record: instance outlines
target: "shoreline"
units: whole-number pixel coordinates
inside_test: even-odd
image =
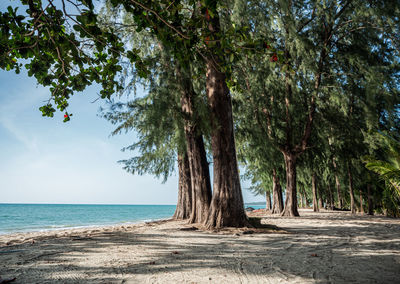
[[[156,222],[165,220],[169,220],[173,217],[165,217],[167,218],[155,219],[148,219],[129,222],[116,223],[108,224],[100,224],[76,226],[68,227],[60,227],[44,229],[33,230],[27,229],[27,231],[23,231],[5,232],[0,231],[0,238],[4,236],[6,237],[9,235],[27,234],[36,233],[45,233],[49,232],[66,231],[70,230],[87,229],[91,229],[93,228],[100,229],[104,227],[114,227],[143,224],[150,222]]]

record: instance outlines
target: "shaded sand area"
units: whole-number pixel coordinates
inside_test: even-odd
[[[288,218],[266,215],[262,222],[279,226],[281,230],[272,230],[262,233],[241,230],[212,233],[199,231],[181,221],[171,221],[128,226],[121,226],[26,234],[0,235],[0,275],[3,279],[16,277],[15,283],[227,283],[400,283],[400,220],[374,216],[352,216],[347,212],[327,212],[315,213],[305,210],[300,210],[301,218]]]

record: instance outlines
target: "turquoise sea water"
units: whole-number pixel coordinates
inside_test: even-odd
[[[175,209],[175,205],[80,205],[58,204],[0,204],[0,234],[20,232],[37,231],[60,229],[81,227],[130,223],[134,223],[169,218],[174,214]]]
[[[109,225],[129,223],[135,223],[170,218],[174,213],[175,209],[175,205],[87,205],[55,204],[0,204],[0,234],[4,234],[20,232],[40,231],[81,227]],[[264,206],[259,206],[249,205],[256,209],[266,207]]]

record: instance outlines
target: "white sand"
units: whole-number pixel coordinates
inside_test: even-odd
[[[300,210],[301,218],[287,218],[268,215],[263,222],[276,225],[287,231],[251,234],[232,232],[213,233],[189,230],[192,226],[180,221],[173,221],[150,224],[69,230],[41,233],[0,235],[0,275],[3,279],[16,277],[15,283],[223,283],[400,283],[400,220],[381,217],[361,216],[352,216],[346,212],[327,212],[315,213],[305,210]]]

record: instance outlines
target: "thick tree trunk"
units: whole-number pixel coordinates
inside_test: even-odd
[[[364,214],[363,201],[362,191],[360,188],[359,192],[360,206],[360,213],[363,214]]]
[[[209,168],[202,136],[191,133],[186,133],[187,140],[189,141],[188,146],[188,152],[192,185],[192,210],[189,222],[192,223],[201,223],[206,221],[210,207],[212,193],[209,172]]]
[[[178,164],[179,180],[178,199],[176,209],[173,218],[181,220],[184,219],[188,219],[190,216],[192,208],[192,192],[190,171],[189,164],[189,160],[187,154],[178,154]]]
[[[212,132],[211,135],[211,144],[213,155],[214,169],[213,194],[210,209],[207,220],[205,223],[206,228],[217,228],[226,226],[239,227],[248,226],[249,222],[245,213],[237,163],[233,125],[232,106],[230,93],[226,83],[226,77],[223,70],[219,70],[224,64],[224,59],[219,54],[213,53],[211,48],[206,55],[206,92],[211,113]],[[219,41],[221,31],[219,18],[217,10],[217,0],[209,2],[208,11],[214,12],[213,18],[206,14],[207,26],[210,36],[216,41],[214,49],[219,49],[221,48]]]
[[[193,87],[190,70],[188,66],[181,68],[177,63],[176,68],[177,75],[181,88],[181,109],[185,116],[184,122],[184,126],[187,149],[190,170],[192,193],[192,208],[189,223],[199,223],[204,222],[207,218],[210,206],[211,198],[211,187],[208,162],[202,135],[197,125],[197,120],[195,104],[195,100],[196,94]]]
[[[248,220],[244,210],[243,200],[238,170],[234,137],[231,98],[225,80],[225,74],[218,71],[212,58],[209,58],[207,64],[207,72],[206,81],[207,95],[210,108],[213,127],[211,141],[213,156],[214,179],[213,186],[213,193],[210,211],[206,225],[208,228],[228,226],[236,227],[240,227],[248,225]]]
[[[270,210],[272,209],[271,202],[271,195],[270,191],[267,191],[266,194],[266,210]]]
[[[367,188],[368,200],[368,215],[372,215],[374,214],[373,211],[373,205],[372,198],[371,189],[371,185],[369,184],[367,184]]]
[[[356,213],[355,204],[354,196],[353,185],[353,180],[351,171],[350,166],[348,163],[348,171],[349,185],[350,201],[350,205],[351,213],[354,214]]]
[[[285,162],[286,170],[286,198],[284,211],[282,212],[282,216],[299,216],[297,205],[297,200],[296,177],[296,155],[292,153],[285,152],[283,153]]]
[[[318,212],[319,211],[318,204],[317,192],[316,179],[316,174],[314,173],[312,173],[312,185],[313,201],[313,210],[314,212]]]
[[[283,209],[283,201],[282,190],[280,182],[279,177],[278,177],[275,169],[273,169],[273,203],[272,214],[277,214],[282,213]]]

